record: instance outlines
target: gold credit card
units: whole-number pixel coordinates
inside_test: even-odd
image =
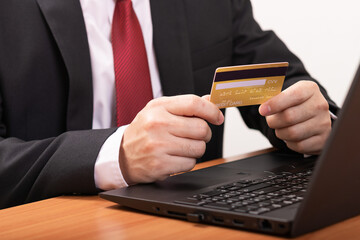
[[[272,63],[248,65],[225,67],[221,67],[216,69],[210,96],[210,101],[217,105],[220,108],[254,105],[262,104],[272,97],[280,93],[282,89],[283,84],[288,66],[288,62],[280,62],[276,63]]]

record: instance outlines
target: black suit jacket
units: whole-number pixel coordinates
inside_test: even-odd
[[[78,0],[9,0],[0,2],[0,207],[6,207],[64,194],[80,193],[85,194],[93,194],[98,192],[94,183],[94,163],[100,148],[107,137],[113,133],[116,129],[91,130],[93,102],[92,79],[88,41],[80,4]],[[290,67],[287,74],[286,87],[301,79],[311,79],[301,63],[271,31],[263,32],[253,18],[250,2],[246,0],[150,0],[153,24],[154,44],[163,92],[166,96],[191,93],[202,95],[210,93],[214,70],[220,66],[279,61],[290,61]],[[277,148],[286,148],[284,144],[275,137],[274,131],[268,128],[264,118],[259,116],[257,106],[240,108],[241,113],[248,126],[260,130]],[[217,127],[211,126],[213,130],[213,137],[202,160],[206,160],[220,157],[222,152],[223,126]],[[336,113],[336,106],[328,97],[325,90],[320,88],[328,100],[332,111]]]

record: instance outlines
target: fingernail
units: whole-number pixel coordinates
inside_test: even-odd
[[[218,118],[218,122],[220,126],[224,121],[224,116],[221,111]]]
[[[270,113],[271,111],[271,109],[270,105],[267,105],[267,113]]]
[[[260,104],[259,113],[263,116],[267,116],[271,111],[271,107],[269,105],[265,104],[261,105]]]

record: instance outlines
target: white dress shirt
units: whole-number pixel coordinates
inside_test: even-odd
[[[102,129],[116,126],[115,109],[115,78],[113,56],[113,52],[111,42],[111,30],[113,14],[116,0],[80,0],[86,27],[90,51],[93,82],[93,107],[93,129]],[[107,190],[127,186],[120,170],[118,159],[119,157],[119,150],[123,134],[126,126],[122,126],[112,135],[106,140],[100,151],[95,164],[95,171],[94,176],[96,186],[103,190]],[[153,94],[154,98],[161,97],[162,92],[159,75],[153,45],[153,31],[150,6],[149,0],[133,0],[133,6],[141,27],[144,38],[149,66]]]

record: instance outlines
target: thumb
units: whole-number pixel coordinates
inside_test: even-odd
[[[201,97],[204,99],[210,101],[210,95],[208,94]]]

